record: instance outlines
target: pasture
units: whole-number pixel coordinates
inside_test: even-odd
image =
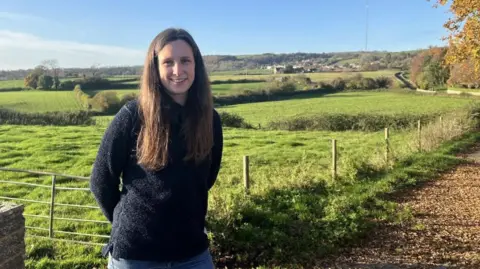
[[[335,132],[269,132],[224,128],[225,146],[222,167],[216,186],[212,190],[210,198],[210,215],[217,221],[229,219],[235,212],[235,205],[245,199],[238,196],[244,192],[242,182],[242,155],[249,155],[251,164],[251,195],[259,196],[266,195],[276,189],[289,189],[314,182],[329,182],[329,172],[331,139],[335,138],[339,140],[340,166],[341,175],[347,173],[352,169],[347,162],[352,159],[362,159],[381,160],[381,150],[383,142],[383,133]],[[105,127],[48,127],[14,126],[0,126],[0,166],[33,170],[54,171],[60,173],[88,176]],[[27,238],[29,268],[43,268],[39,265],[46,262],[57,264],[64,262],[76,263],[81,262],[91,266],[104,261],[98,257],[99,248],[74,244],[56,243],[41,239]],[[50,192],[48,188],[34,188],[2,183],[2,196],[45,201],[49,201]],[[70,232],[108,235],[109,225],[56,220],[53,229]],[[106,220],[99,210],[70,208],[56,206],[56,217],[81,219]],[[95,205],[94,199],[88,192],[74,191],[57,191],[56,203],[91,205]],[[51,178],[47,176],[30,176],[26,174],[5,172],[0,172],[0,180],[12,180],[47,185],[51,184]],[[405,145],[412,135],[408,133],[397,133],[392,138],[392,147],[400,154],[408,154]],[[48,205],[26,203],[25,214],[31,214],[48,216],[49,210]],[[101,243],[106,239],[57,233],[54,237]],[[26,226],[48,229],[48,219],[26,217]],[[88,182],[80,182],[58,178],[56,186],[69,187],[88,187]],[[46,231],[27,230],[28,235],[48,236]],[[327,203],[335,203],[336,195],[325,197]]]
[[[344,77],[355,76],[356,74],[360,74],[365,77],[373,78],[383,76],[392,77],[398,70],[381,70],[379,71],[353,72],[327,72],[307,73],[301,74],[307,77],[311,78],[311,80],[315,82],[326,81],[332,80],[339,77]],[[248,75],[248,77],[244,76],[234,75],[217,75],[215,74],[210,76],[211,81],[219,80],[240,79],[246,78],[251,79],[262,79],[266,80],[270,77],[276,78],[286,76],[295,76],[300,74],[283,74],[279,74],[261,75]]]
[[[15,88],[20,88],[24,87],[24,81],[22,80],[0,80],[0,91],[1,93],[2,89]]]
[[[23,112],[40,112],[63,111],[77,111],[82,109],[80,104],[77,100],[73,91],[19,91],[17,92],[0,92],[0,108],[4,108],[11,109]]]
[[[388,92],[346,92],[320,96],[310,96],[307,98],[301,98],[287,100],[244,104],[233,105],[219,108],[219,111],[223,111],[240,115],[245,118],[247,122],[254,124],[264,124],[279,117],[286,118],[298,116],[308,116],[320,114],[348,113],[355,114],[359,113],[380,114],[397,114],[401,113],[412,114],[420,114],[439,113],[450,110],[463,107],[470,104],[478,102],[478,100],[467,98],[443,96],[430,96],[404,93]]]

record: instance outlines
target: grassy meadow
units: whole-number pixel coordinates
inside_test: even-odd
[[[331,161],[330,150],[332,138],[338,139],[340,175],[351,173],[351,168],[347,162],[352,159],[368,158],[381,163],[383,139],[383,133],[337,132],[302,132],[241,130],[225,127],[225,147],[222,167],[217,183],[211,192],[210,201],[211,212],[220,218],[228,218],[229,210],[234,204],[238,194],[244,192],[242,178],[242,155],[250,155],[251,195],[261,196],[270,192],[274,189],[285,189],[311,181],[328,181]],[[55,172],[74,175],[88,176],[105,127],[41,127],[0,125],[0,167],[4,167]],[[31,268],[41,268],[42,262],[51,263],[61,263],[60,258],[65,261],[86,263],[90,266],[106,262],[99,256],[99,248],[74,244],[56,243],[30,237],[27,241],[27,260]],[[2,196],[45,201],[50,201],[50,188],[35,188],[2,183]],[[60,231],[108,235],[110,226],[106,224],[79,223],[56,220],[53,228]],[[56,217],[81,219],[106,220],[98,209],[82,209],[57,206],[55,210]],[[56,202],[68,204],[96,205],[90,192],[57,190]],[[33,176],[21,173],[0,172],[0,179],[50,185],[52,179],[48,176]],[[413,138],[411,133],[398,133],[392,137],[392,146],[400,156],[408,153],[408,140]],[[50,206],[26,202],[25,214],[31,214],[48,216]],[[99,243],[106,242],[104,238],[95,238],[56,233],[55,238],[72,239]],[[26,226],[48,229],[48,219],[31,217],[26,217]],[[68,187],[88,187],[88,182],[80,182],[57,177],[57,186]],[[47,231],[27,230],[28,235],[49,236]]]
[[[430,96],[415,94],[411,94],[392,92],[346,92],[320,96],[311,96],[306,98],[300,97],[296,99],[233,105],[219,108],[219,111],[223,111],[240,115],[248,122],[254,124],[265,124],[270,121],[275,120],[281,115],[282,118],[287,118],[299,116],[308,116],[320,114],[350,113],[394,114],[404,113],[409,114],[422,114],[437,113],[463,107],[479,101],[467,98],[444,96]]]
[[[75,97],[74,91],[18,91],[16,92],[0,92],[0,108],[4,108],[11,109],[23,112],[39,112],[62,111],[77,111],[82,109],[81,105]]]
[[[19,88],[24,87],[24,81],[22,80],[0,80],[0,92],[2,89],[9,88]]]
[[[208,227],[212,243],[212,251],[216,259],[237,256],[232,263],[238,266],[251,262],[270,268],[277,266],[290,268],[306,261],[310,262],[351,241],[371,226],[370,219],[388,219],[395,216],[392,205],[376,196],[390,192],[395,181],[414,182],[418,178],[434,175],[437,168],[452,164],[452,158],[438,161],[440,154],[423,159],[423,164],[403,172],[396,179],[382,177],[398,160],[405,160],[414,165],[417,152],[417,134],[415,130],[405,129],[391,130],[389,143],[390,147],[389,163],[385,159],[385,147],[384,132],[280,131],[224,127],[224,154],[219,177],[209,199]],[[36,126],[0,125],[0,167],[45,171],[88,177],[104,132],[113,116],[96,117],[97,124],[93,126]],[[302,96],[288,100],[225,106],[217,110],[237,114],[253,125],[299,116],[342,113],[403,114],[445,113],[477,103],[478,99],[461,96],[449,97],[390,91],[340,92],[322,96]],[[106,259],[100,257],[100,247],[41,239],[29,236],[26,240],[27,268],[98,268],[105,265]],[[28,112],[64,111],[81,109],[73,92],[37,91],[20,92],[0,92],[0,106]],[[67,234],[73,232],[108,236],[111,225],[64,221],[56,219],[54,226],[56,238],[87,241],[93,243],[106,243],[106,238]],[[438,121],[424,127],[423,146],[441,133],[444,140],[464,131],[465,122],[446,117],[440,126]],[[50,189],[1,183],[2,196],[50,202]],[[106,221],[100,210],[55,206],[55,217]],[[26,226],[48,229],[48,218],[31,217],[27,215],[49,216],[49,205],[25,202]],[[96,206],[93,196],[87,191],[57,190],[56,203]],[[243,91],[260,89],[265,83],[213,84],[214,95],[232,95]],[[26,182],[51,186],[51,177],[0,171],[0,180]],[[338,159],[338,179],[331,179],[331,139],[337,139]],[[247,196],[243,184],[243,167],[242,158],[246,155],[250,158],[250,188]],[[88,182],[58,177],[56,186],[88,188]],[[334,79],[339,73],[306,74],[315,81]],[[377,72],[363,72],[364,76],[373,77],[394,75],[392,70]],[[230,72],[211,77],[218,80],[241,79]],[[28,229],[27,235],[48,236],[48,231]],[[116,91],[118,96],[137,91],[130,89],[105,89],[104,91]],[[88,91],[89,96],[101,91]],[[248,79],[257,79],[249,74]]]
[[[339,77],[346,77],[353,76],[357,74],[360,74],[365,77],[369,77],[373,78],[381,76],[392,76],[399,71],[395,70],[381,70],[379,71],[352,72],[327,72],[307,73],[301,74],[311,78],[313,82],[327,81],[332,80]],[[219,80],[240,79],[246,78],[251,79],[262,79],[266,80],[270,77],[295,76],[299,74],[280,74],[258,75],[250,75],[246,76],[236,75],[226,74],[228,75],[220,74],[222,75],[212,74],[210,77],[211,81]]]

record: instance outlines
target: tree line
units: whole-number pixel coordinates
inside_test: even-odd
[[[349,62],[356,63],[362,66],[361,69],[365,71],[394,68],[407,70],[413,57],[420,51],[391,52],[381,52],[374,51],[370,52],[349,52],[327,53],[288,53],[278,54],[268,53],[253,55],[238,56],[230,55],[207,55],[203,57],[209,72],[224,71],[233,71],[237,70],[242,71],[246,69],[256,69],[268,66],[293,64],[304,61],[308,61],[315,64],[345,66]],[[82,78],[96,76],[110,77],[115,76],[136,76],[141,75],[143,68],[141,65],[133,66],[108,66],[102,67],[98,64],[93,64],[89,67],[85,68],[60,68],[58,61],[53,59],[43,61],[41,64],[31,69],[11,70],[0,70],[0,79],[6,80],[23,79],[32,73],[41,74],[53,68],[57,72],[56,75],[52,74],[46,74],[49,76],[63,78]],[[51,85],[50,78],[46,78],[46,82],[40,81],[43,87]],[[33,80],[37,79],[37,86],[40,75],[33,75]],[[52,86],[54,89],[55,81]]]
[[[448,87],[449,86],[467,88],[480,88],[480,17],[478,12],[480,9],[480,0],[458,0],[454,1],[444,0],[437,0],[434,7],[451,3],[450,10],[453,16],[446,21],[443,26],[448,31],[448,35],[445,39],[449,42],[447,47],[433,47],[420,53],[413,58],[410,73],[410,78],[419,88],[434,90]]]

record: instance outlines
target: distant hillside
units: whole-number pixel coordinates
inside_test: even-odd
[[[377,64],[377,69],[391,69],[395,68],[402,69],[408,69],[410,66],[410,61],[420,50],[415,51],[397,52],[352,52],[330,53],[298,53],[280,54],[264,53],[266,54],[237,56],[227,55],[208,55],[204,57],[207,65],[210,71],[223,71],[249,69],[260,69],[275,65],[296,65],[317,67],[322,66],[339,66],[337,67],[347,66],[351,64],[356,66],[363,71],[368,71],[368,66]]]
[[[321,70],[331,70],[339,68],[350,68],[357,69],[361,71],[370,71],[382,69],[409,69],[411,60],[420,50],[415,51],[393,52],[348,52],[326,53],[291,53],[279,54],[267,53],[255,55],[208,55],[204,56],[207,67],[210,72],[243,70],[248,69],[267,69],[277,65],[284,66],[289,65]],[[142,70],[142,66],[106,67],[99,67],[93,66],[90,68],[69,68],[61,69],[60,74],[61,77],[77,77],[90,76],[95,74],[105,76],[127,76],[140,75]],[[26,70],[0,71],[0,80],[23,79],[34,67],[32,69]]]

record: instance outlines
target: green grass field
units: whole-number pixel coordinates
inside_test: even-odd
[[[355,159],[366,158],[373,160],[380,158],[383,142],[383,133],[333,132],[269,132],[240,130],[225,128],[225,147],[222,168],[216,185],[212,190],[210,198],[210,214],[218,214],[223,217],[228,214],[237,194],[243,192],[242,173],[242,155],[250,155],[251,170],[251,195],[261,195],[273,189],[289,188],[305,182],[328,180],[330,160],[331,138],[338,139],[340,163],[344,162],[344,156],[349,156]],[[6,167],[35,170],[50,171],[68,174],[88,176],[101,138],[105,127],[41,127],[0,125],[0,167]],[[78,261],[87,261],[91,265],[104,261],[98,257],[100,249],[76,244],[54,243],[41,239],[27,237],[28,268],[37,268],[43,262]],[[49,201],[50,193],[49,188],[37,188],[2,183],[2,196],[45,201]],[[107,235],[111,225],[63,221],[57,220],[54,225],[54,229],[70,232],[89,233]],[[99,210],[73,208],[56,206],[55,217],[106,220]],[[96,205],[90,193],[81,191],[59,191],[56,197],[56,203]],[[50,185],[52,179],[48,176],[30,176],[26,174],[0,171],[0,180],[13,180],[32,183]],[[399,133],[392,137],[392,146],[402,155],[411,134]],[[25,214],[48,215],[49,211],[48,205],[26,203]],[[56,233],[55,237],[101,243],[106,239]],[[26,217],[26,226],[48,229],[48,219]],[[88,187],[88,182],[79,182],[57,177],[58,186]],[[28,230],[26,234],[44,236],[49,235],[43,231]],[[340,174],[346,166],[339,164]]]
[[[331,160],[331,139],[337,139],[338,157],[338,173],[343,178],[356,178],[357,161],[377,167],[384,165],[384,132],[332,132],[320,131],[310,132],[268,131],[224,128],[224,156],[218,180],[211,193],[209,206],[211,221],[227,221],[236,213],[240,205],[247,202],[243,187],[242,157],[247,154],[250,158],[250,174],[251,184],[250,195],[257,197],[270,197],[273,190],[290,190],[309,184],[333,184],[330,178]],[[98,117],[100,121],[98,125],[83,127],[49,127],[0,125],[0,167],[47,171],[74,175],[89,176],[100,141],[111,117]],[[449,98],[393,93],[374,92],[370,93],[348,93],[334,94],[319,98],[304,99],[233,106],[225,110],[235,110],[250,121],[264,122],[273,118],[277,119],[294,115],[304,111],[311,113],[338,112],[353,113],[370,110],[376,113],[391,113],[409,111],[413,113],[430,112],[440,109],[449,109],[467,104],[472,99],[464,98]],[[27,268],[60,268],[60,263],[67,267],[90,268],[104,264],[106,260],[99,257],[100,248],[78,244],[57,242],[27,237]],[[407,157],[414,152],[416,132],[397,130],[390,133],[391,156],[398,158]],[[50,189],[1,183],[2,196],[45,201],[50,200]],[[53,229],[69,232],[88,233],[108,235],[111,225],[56,220]],[[339,201],[354,203],[360,196],[331,191],[323,195],[319,207],[329,213],[321,221],[332,222],[331,218],[342,212],[333,211]],[[98,209],[85,209],[56,206],[55,217],[98,220],[106,220]],[[89,192],[58,190],[56,198],[56,203],[94,205],[95,201]],[[31,183],[51,185],[50,176],[31,176],[24,173],[0,172],[0,180],[12,180]],[[49,216],[49,206],[26,202],[25,214]],[[105,238],[93,238],[86,236],[75,236],[58,232],[55,238],[80,240],[99,243],[105,242]],[[352,186],[346,185],[347,190],[363,193],[362,188],[374,191],[376,187],[367,187],[375,182],[362,182],[351,179]],[[48,218],[26,217],[26,226],[48,229]],[[88,183],[58,177],[56,186],[88,187]],[[28,229],[27,234],[45,236],[48,232]],[[305,204],[297,203],[299,212],[304,211]],[[330,236],[341,238],[339,233],[332,231]]]
[[[239,237],[238,247],[256,248],[250,245],[248,235],[261,238],[263,231],[272,231],[277,237],[283,230],[277,226],[296,218],[312,218],[311,223],[323,223],[322,229],[329,240],[319,235],[311,244],[330,247],[329,239],[337,239],[341,241],[355,231],[366,211],[350,211],[371,193],[385,187],[385,183],[372,180],[357,180],[357,169],[362,169],[364,163],[378,168],[384,165],[384,132],[271,131],[224,128],[224,155],[218,180],[211,192],[209,204],[209,218],[212,223],[232,223],[238,217],[245,225],[236,227]],[[102,136],[112,117],[97,117],[97,125],[84,127],[28,126],[0,125],[0,167],[47,171],[82,176],[89,176]],[[325,113],[430,113],[455,109],[479,100],[471,98],[458,96],[452,97],[434,96],[388,92],[350,92],[327,95],[320,97],[311,96],[282,101],[246,104],[223,107],[218,110],[237,113],[253,124],[292,117],[298,115],[309,115]],[[107,261],[99,256],[100,247],[52,241],[27,237],[27,268],[100,268]],[[30,112],[77,110],[81,108],[72,92],[27,91],[27,92],[0,92],[0,106]],[[415,151],[416,131],[392,130],[390,138],[391,156],[397,158],[409,157]],[[50,201],[50,189],[1,183],[1,196]],[[299,213],[293,217],[287,212],[259,204],[251,214],[238,211],[254,196],[265,202],[272,200],[272,190],[282,190],[285,196],[284,206],[291,206]],[[111,225],[55,220],[54,229],[72,232],[108,235]],[[98,209],[85,209],[56,206],[55,217],[98,220],[106,220]],[[85,191],[57,190],[56,203],[96,205],[92,195]],[[31,183],[51,185],[51,177],[0,171],[0,180],[12,180]],[[248,86],[250,90],[258,89],[263,83],[213,85],[215,95],[239,93],[244,90],[243,86]],[[331,180],[331,139],[337,139],[339,174],[346,184]],[[321,196],[306,197],[296,191],[302,186],[314,186],[324,184],[334,186]],[[242,161],[244,154],[250,157],[251,196],[244,195]],[[49,206],[26,202],[25,214],[49,216]],[[81,240],[103,244],[107,239],[56,233],[55,238]],[[26,217],[26,226],[48,229],[48,218]],[[58,177],[56,186],[69,187],[88,187],[88,183]],[[253,230],[255,217],[269,220],[259,226],[259,230]],[[26,234],[47,236],[48,232],[28,229]],[[129,89],[111,89],[119,95],[138,91]],[[285,242],[292,245],[299,241],[306,242],[310,235],[300,235],[301,239]],[[373,72],[363,74],[369,76],[388,75],[388,72]],[[313,245],[296,251],[308,254]],[[319,79],[330,79],[338,76],[323,74]],[[265,215],[255,215],[256,210],[265,210]],[[229,233],[219,225],[219,234]],[[247,215],[254,218],[240,219]]]
[[[22,80],[0,80],[0,90],[6,88],[20,88],[24,87],[24,81]]]
[[[436,96],[430,96],[389,92],[350,92],[346,93],[340,93],[316,97],[294,99],[278,101],[233,105],[220,108],[218,110],[238,114],[245,118],[247,122],[254,124],[264,124],[272,120],[276,120],[279,116],[283,118],[287,117],[302,116],[329,113],[383,113],[387,114],[410,113],[428,113],[445,111],[461,107],[475,102],[479,102],[479,100],[468,98]]]
[[[0,108],[5,108],[25,112],[39,112],[62,111],[76,111],[81,110],[81,106],[75,97],[73,90],[68,92],[62,91],[55,92],[53,91],[22,91],[18,92],[0,92]]]
[[[311,78],[311,80],[315,82],[332,80],[338,77],[344,77],[353,76],[356,74],[360,74],[365,77],[369,77],[373,78],[381,76],[392,76],[399,71],[393,70],[379,70],[381,71],[361,72],[326,72],[312,73],[308,73],[302,74]],[[246,76],[230,75],[213,75],[209,77],[213,81],[217,80],[240,79],[246,79],[244,78],[253,79],[262,79],[266,80],[268,77],[272,77],[293,76],[300,74],[273,74],[269,75],[250,75]]]

